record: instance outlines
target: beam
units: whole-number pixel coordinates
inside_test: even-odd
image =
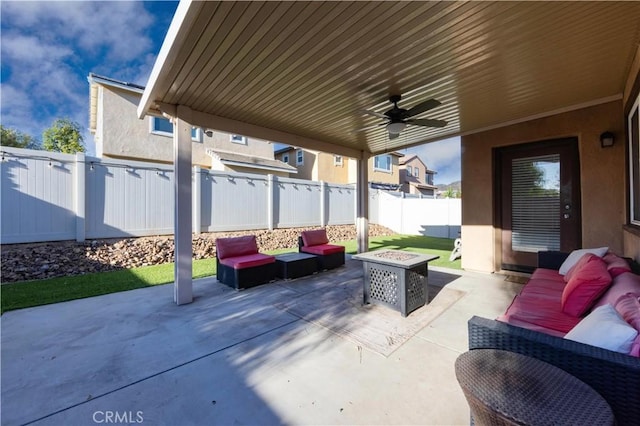
[[[339,145],[273,129],[226,118],[198,111],[192,111],[192,125],[198,127],[227,132],[233,134],[239,134],[244,136],[276,142],[307,149],[325,152],[352,158],[360,158],[361,154],[359,150]]]
[[[183,56],[187,54],[187,50],[182,48],[186,41],[188,33],[187,29],[193,29],[196,20],[205,2],[189,0],[182,0],[178,5],[175,13],[153,67],[145,89],[138,105],[137,112],[138,118],[144,118],[154,106],[154,101],[161,98],[169,88],[170,82],[180,70],[182,66],[176,66],[176,64],[184,64],[184,58],[178,58],[179,54]]]
[[[362,151],[360,156],[356,158],[357,166],[357,174],[356,191],[357,195],[356,212],[357,253],[361,253],[369,251],[368,224],[369,215],[368,166],[369,155],[366,152]]]
[[[174,238],[175,245],[174,288],[174,302],[179,305],[191,303],[193,299],[192,278],[192,158],[191,126],[190,121],[191,109],[180,105],[176,109],[177,114],[173,117],[174,133],[173,139],[174,143]]]

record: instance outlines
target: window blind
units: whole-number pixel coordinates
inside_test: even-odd
[[[535,252],[542,250],[560,250],[560,154],[512,159],[512,242],[512,251]]]

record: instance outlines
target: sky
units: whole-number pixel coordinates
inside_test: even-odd
[[[58,118],[70,118],[82,127],[88,155],[95,152],[92,135],[88,132],[89,86],[87,79],[90,72],[123,81],[145,85],[178,3],[174,1],[63,1],[50,1],[42,2],[1,0],[0,5],[0,123],[42,140],[42,132]],[[458,137],[401,151],[408,154],[417,154],[430,169],[437,171],[434,179],[436,184],[460,180],[460,145]]]

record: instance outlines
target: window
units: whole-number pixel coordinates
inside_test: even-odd
[[[419,177],[420,175],[419,168],[417,167],[415,167],[414,170],[415,171],[414,176]]]
[[[336,155],[334,155],[334,165],[337,166],[341,166],[343,165],[343,161],[342,156]]]
[[[150,122],[150,132],[156,134],[167,136],[173,136],[173,125],[168,119],[161,117],[151,117]]]
[[[299,148],[296,152],[296,165],[303,165],[304,163],[304,154],[302,150],[300,149]]]
[[[409,166],[407,167],[406,168],[406,175],[408,176],[412,176],[412,168],[413,167]]]
[[[640,226],[640,121],[640,116],[639,112],[640,108],[640,95],[639,95],[630,111],[628,119],[629,147],[629,175],[630,201],[629,205],[630,209],[630,220],[631,224]]]
[[[200,128],[198,128],[192,127],[191,132],[191,139],[196,142],[202,142],[202,132]]]
[[[283,162],[288,164],[289,162],[289,154],[285,154],[282,156],[282,160]]]
[[[243,136],[239,135],[232,134],[230,137],[231,142],[246,145],[247,143],[247,138]]]
[[[151,117],[150,122],[150,133],[159,135],[173,137],[173,125],[168,119],[161,117]],[[191,138],[193,141],[200,142],[202,141],[201,133],[201,129],[192,126],[191,131]]]
[[[391,156],[389,155],[380,155],[375,157],[374,158],[374,170],[382,171],[391,173],[392,172],[391,163]]]
[[[429,185],[433,185],[433,174],[429,173],[428,172],[425,176],[425,182]]]

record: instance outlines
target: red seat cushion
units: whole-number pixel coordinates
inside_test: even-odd
[[[327,244],[322,244],[320,245],[308,246],[302,247],[301,251],[304,252],[317,255],[327,255],[335,253],[344,252],[346,248],[343,246]]]
[[[226,266],[231,267],[235,269],[244,269],[263,265],[275,262],[275,257],[273,256],[258,253],[254,254],[232,257],[225,258],[220,260],[220,263]]]
[[[304,230],[301,234],[304,246],[313,246],[325,244],[329,242],[325,229],[305,231]]]
[[[570,315],[562,311],[559,298],[554,300],[538,297],[518,295],[514,299],[505,313],[498,318],[498,320],[531,329],[539,331],[540,328],[554,330],[563,334],[567,333],[581,321],[580,317]],[[528,326],[525,324],[531,324],[532,326]],[[557,335],[557,333],[547,333]]]
[[[255,235],[248,235],[248,236],[221,238],[216,238],[216,246],[217,256],[220,260],[231,257],[242,256],[258,253],[258,249]]]
[[[558,301],[560,301],[563,290],[566,285],[562,275],[560,275],[557,271],[553,270],[538,268],[534,272],[528,282],[523,288],[519,294],[523,296],[533,296]]]

